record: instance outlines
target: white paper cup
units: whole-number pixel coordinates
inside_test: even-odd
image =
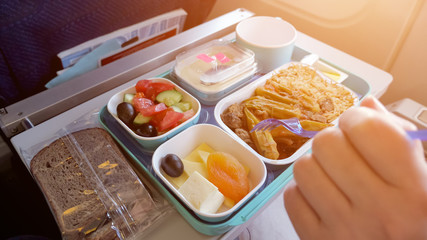
[[[260,67],[261,72],[266,73],[275,69],[290,61],[294,47],[295,41],[297,36],[297,32],[294,26],[280,18],[265,16],[256,16],[244,20],[237,25],[236,30],[236,43],[243,47],[247,48],[253,51]]]

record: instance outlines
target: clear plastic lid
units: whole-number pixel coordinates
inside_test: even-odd
[[[176,58],[176,65],[174,69],[175,75],[179,77],[181,81],[185,81],[196,89],[203,88],[203,86],[209,86],[214,85],[228,81],[239,81],[236,77],[249,69],[254,67],[255,61],[254,53],[248,49],[242,49],[233,42],[220,39],[209,42],[191,50],[180,54]]]

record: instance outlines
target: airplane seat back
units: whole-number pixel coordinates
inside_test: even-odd
[[[94,38],[137,23],[156,16],[182,7],[188,13],[184,30],[195,26],[204,22],[216,0],[206,0],[202,1],[194,0],[123,0],[119,1],[105,0],[72,0],[54,1],[36,0],[16,1],[0,0],[0,109],[44,90],[46,83],[56,76],[56,71],[63,69],[57,54],[62,51]]]

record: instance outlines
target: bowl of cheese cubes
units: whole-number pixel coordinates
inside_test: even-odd
[[[179,199],[201,219],[210,222],[218,222],[226,219],[256,193],[265,182],[267,173],[264,163],[254,154],[219,127],[211,124],[197,124],[186,129],[161,145],[155,151],[152,158],[152,166],[155,173],[175,194]]]

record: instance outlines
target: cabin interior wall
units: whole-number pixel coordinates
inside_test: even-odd
[[[218,0],[207,19],[211,19],[238,8],[244,8],[258,15],[263,15],[280,17],[291,23],[300,31],[392,74],[394,79],[387,91],[380,99],[385,105],[405,98],[410,98],[422,104],[427,106],[427,79],[425,75],[427,63],[423,58],[427,55],[427,5],[424,0],[353,0],[349,1],[333,0],[238,0]]]

